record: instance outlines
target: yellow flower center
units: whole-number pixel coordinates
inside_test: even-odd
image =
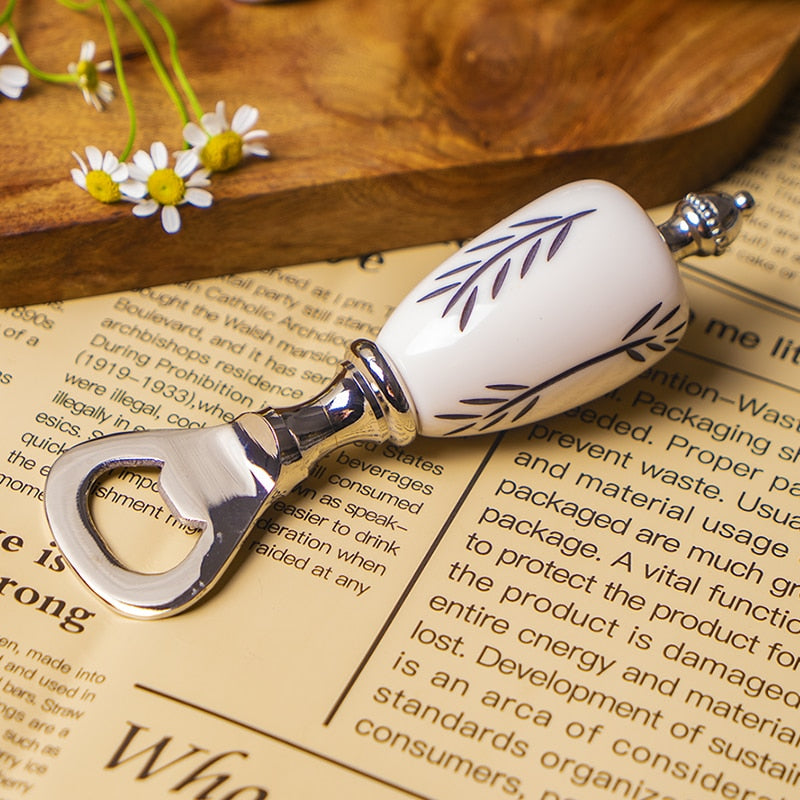
[[[118,184],[114,182],[108,173],[102,170],[90,170],[86,176],[86,187],[89,194],[96,199],[104,203],[113,203],[121,200],[121,192]]]
[[[154,171],[148,178],[147,185],[149,195],[161,205],[177,205],[185,196],[185,184],[183,180],[172,168],[162,168]]]
[[[79,85],[83,88],[90,90],[97,90],[99,83],[99,78],[97,69],[93,61],[80,61],[77,65],[76,72]]]
[[[200,155],[201,164],[208,169],[216,172],[228,170],[237,165],[241,162],[243,141],[241,136],[233,130],[227,130],[211,137],[204,147]]]

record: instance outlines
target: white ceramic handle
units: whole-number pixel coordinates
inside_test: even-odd
[[[467,435],[514,427],[555,414],[596,397],[629,380],[678,343],[689,317],[686,296],[672,253],[653,222],[632,198],[612,184],[591,180],[569,184],[540,197],[465,245],[421,282],[398,307],[379,335],[376,343],[395,368],[415,408],[419,433],[429,436]]]

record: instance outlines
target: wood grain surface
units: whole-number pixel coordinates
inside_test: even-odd
[[[239,271],[332,258],[473,235],[544,191],[568,180],[598,176],[619,183],[646,206],[668,202],[725,174],[756,144],[768,121],[800,77],[800,4],[791,0],[711,0],[691,5],[663,0],[313,0],[259,6],[223,0],[163,0],[160,4],[177,29],[184,67],[205,110],[224,98],[230,112],[244,102],[259,107],[274,158],[214,176],[212,209],[182,208],[183,229],[173,236],[162,232],[158,218],[135,219],[130,204],[102,205],[77,188],[70,178],[71,152],[90,144],[120,152],[127,138],[128,118],[119,96],[104,114],[88,107],[77,89],[32,81],[19,102],[0,98],[0,306],[18,305]],[[29,54],[41,69],[62,72],[88,38],[98,42],[98,59],[110,56],[102,20],[92,11],[80,15],[54,2],[19,2],[14,20]],[[159,139],[176,151],[181,145],[181,121],[157,80],[138,39],[120,24],[127,77],[138,113],[137,149]],[[16,61],[9,50],[1,63]]]

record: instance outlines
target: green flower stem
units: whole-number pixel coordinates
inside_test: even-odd
[[[106,26],[117,81],[127,109],[129,121],[129,135],[124,149],[119,156],[120,161],[126,161],[133,148],[136,132],[137,123],[135,109],[125,75],[122,55],[113,19],[106,0],[97,0]]]
[[[86,0],[83,2],[78,2],[75,0],[58,0],[59,4],[71,10],[81,12],[86,11],[98,4],[98,0]]]
[[[142,3],[158,22],[164,32],[168,42],[171,62],[173,70],[198,120],[202,117],[203,111],[196,95],[184,72],[179,56],[177,38],[174,29],[168,19],[158,7],[150,0],[142,0]]]
[[[10,0],[7,4],[5,9],[0,14],[0,25],[6,24],[9,20],[13,11],[15,6],[16,0]]]
[[[112,0],[137,33],[149,57],[154,70],[161,81],[168,95],[175,105],[180,115],[184,125],[189,122],[189,115],[185,103],[178,92],[163,63],[156,47],[149,33],[135,12],[125,0]]]
[[[51,73],[40,70],[31,62],[24,50],[21,43],[15,27],[9,18],[7,22],[8,34],[14,51],[21,65],[32,75],[38,79],[47,82],[65,84],[69,83],[72,84],[76,83],[76,77],[68,73]]]

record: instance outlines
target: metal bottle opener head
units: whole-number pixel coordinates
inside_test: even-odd
[[[159,430],[114,434],[75,446],[56,460],[46,481],[45,510],[53,535],[65,558],[91,590],[121,614],[140,619],[170,616],[189,608],[213,588],[268,505],[294,488],[322,455],[354,441],[410,443],[417,434],[437,436],[471,435],[525,425],[597,397],[631,378],[677,344],[688,321],[688,305],[674,260],[689,255],[719,255],[734,238],[754,203],[748,193],[687,195],[667,222],[656,228],[637,204],[620,189],[600,181],[584,181],[550,192],[494,226],[449,258],[413,290],[388,321],[375,343],[358,339],[329,387],[303,405],[244,414],[228,424],[192,431]],[[177,565],[161,573],[143,573],[127,567],[114,554],[91,517],[89,501],[94,485],[117,467],[160,467],[159,490],[174,516],[201,530],[191,551]],[[619,248],[620,231],[626,237],[626,248]]]
[[[53,465],[46,486],[45,507],[54,537],[68,563],[99,597],[125,616],[152,619],[171,615],[191,606],[213,587],[268,504],[291,491],[304,478],[317,460],[332,449],[358,440],[411,442],[416,430],[410,407],[390,369],[374,344],[363,339],[352,344],[351,354],[328,389],[303,406],[244,414],[228,424],[190,431],[159,430],[115,434],[85,442],[65,452]],[[174,516],[201,530],[191,552],[173,568],[161,573],[142,573],[125,566],[113,554],[92,519],[88,503],[94,485],[110,471],[120,467],[160,467],[159,492]]]

